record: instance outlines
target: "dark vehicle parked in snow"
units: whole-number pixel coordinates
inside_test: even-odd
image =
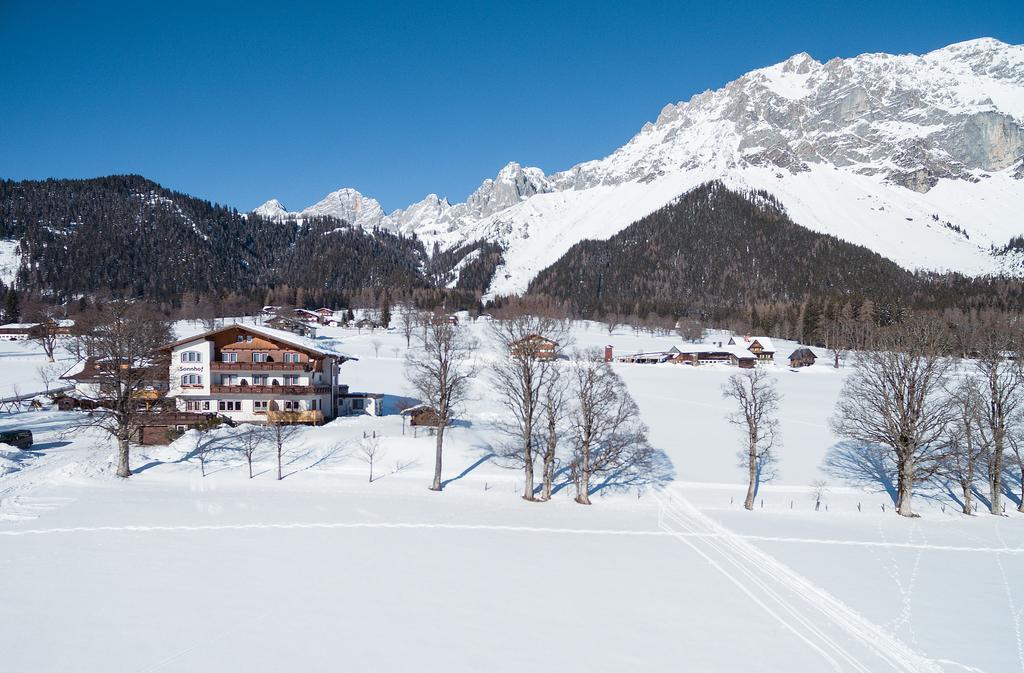
[[[0,443],[9,445],[24,450],[30,449],[33,444],[33,433],[29,430],[13,430],[11,431],[0,431]]]

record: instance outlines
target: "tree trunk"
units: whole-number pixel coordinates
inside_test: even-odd
[[[914,470],[912,462],[910,458],[903,458],[898,467],[898,496],[896,506],[897,513],[905,517],[915,517],[911,505],[914,476]]]
[[[248,474],[250,479],[252,479],[253,478],[252,459],[251,455],[247,455]]]
[[[524,475],[525,481],[524,486],[523,499],[530,501],[536,501],[534,493],[534,459],[532,453],[532,447],[528,442],[524,452]]]
[[[1001,515],[1001,488],[1002,484],[1001,475],[1003,468],[1003,456],[1004,442],[1001,433],[997,430],[994,434],[994,445],[989,472],[990,502],[990,513],[994,515]]]
[[[966,484],[961,484],[963,496],[962,503],[962,512],[968,515],[972,515],[972,495],[970,482]]]
[[[551,446],[551,442],[549,439],[549,444],[544,455],[542,474],[542,487],[540,499],[544,501],[550,500],[553,488],[554,461],[555,455],[555,447]]]
[[[756,440],[751,437],[748,449],[748,488],[744,503],[745,510],[753,510],[756,491],[757,469]]]
[[[130,450],[129,449],[129,440],[126,438],[118,438],[118,464],[116,474],[117,477],[127,478],[132,475],[129,465]]]
[[[587,505],[591,504],[589,497],[589,481],[590,477],[589,468],[587,469],[582,469],[577,480],[577,494],[575,499],[577,503]]]
[[[435,461],[433,481],[430,490],[437,491],[442,491],[442,486],[441,482],[442,462],[443,439],[445,424],[444,419],[439,419],[436,436],[435,457]]]
[[[279,441],[277,444],[277,480],[283,480],[282,471],[282,443]]]

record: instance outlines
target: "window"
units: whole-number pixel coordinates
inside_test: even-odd
[[[362,398],[354,398],[352,401],[352,406],[353,410],[363,410],[365,405],[365,400]]]
[[[249,343],[253,342],[253,335],[240,335],[242,334],[236,336],[236,342],[247,342]]]
[[[299,353],[293,352],[284,352],[283,356],[286,363],[296,363],[300,362],[300,358]]]
[[[263,386],[267,385],[267,381],[268,379],[267,375],[255,375],[252,377],[253,385],[259,386]]]
[[[241,411],[241,400],[220,400],[218,403],[218,407],[219,411]]]
[[[233,374],[221,374],[221,385],[236,385],[238,380],[237,375]]]
[[[285,375],[284,377],[285,385],[299,385],[299,375]]]
[[[197,351],[183,351],[180,357],[180,361],[184,363],[195,363],[202,362],[202,353]]]
[[[284,409],[287,411],[293,411],[298,410],[298,402],[291,400],[286,400],[284,403]]]
[[[202,376],[198,374],[185,374],[181,376],[181,387],[195,387],[202,386]]]
[[[237,362],[238,354],[235,352],[222,352],[221,357],[222,362],[231,363]]]
[[[268,361],[268,353],[264,352],[252,352],[252,362],[257,363],[262,363]]]
[[[254,412],[257,413],[265,413],[268,411],[268,407],[269,403],[265,400],[254,400],[253,404]]]

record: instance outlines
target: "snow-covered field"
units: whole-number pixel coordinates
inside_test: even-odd
[[[886,493],[849,486],[822,465],[838,445],[826,423],[847,370],[830,368],[826,360],[797,373],[782,365],[792,344],[781,343],[773,371],[782,393],[779,478],[764,487],[755,512],[742,511],[743,473],[734,465],[738,438],[726,421],[720,386],[735,368],[617,364],[651,430],[651,440],[666,456],[660,488],[598,494],[590,508],[574,504],[567,486],[548,504],[520,500],[521,477],[489,460],[499,408],[483,376],[446,445],[445,491],[427,491],[434,438],[404,429],[398,416],[344,418],[303,432],[286,455],[285,480],[275,481],[269,451],[258,460],[256,479],[247,480],[242,457],[224,450],[203,478],[183,439],[169,447],[140,447],[133,452],[134,477],[124,482],[113,477],[113,448],[99,436],[73,428],[75,414],[47,411],[0,415],[0,429],[28,427],[36,434],[35,452],[0,461],[15,471],[0,477],[0,595],[7,619],[0,633],[0,669],[15,671],[550,670],[735,671],[1023,671],[1024,517],[964,517],[942,496],[916,504],[923,517],[909,522],[894,516]],[[343,381],[355,389],[409,396],[403,374],[404,338],[396,332],[322,329],[321,337],[360,359],[343,364]],[[614,346],[619,354],[667,347],[677,340],[579,323],[573,336],[580,347]],[[0,386],[42,389],[34,369],[45,359],[30,345],[0,343]],[[387,452],[373,484],[357,452],[363,433],[378,433]],[[822,478],[830,483],[822,511],[815,511],[809,483]],[[202,331],[198,325],[181,324],[178,332]]]

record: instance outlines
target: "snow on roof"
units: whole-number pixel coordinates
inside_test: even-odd
[[[717,343],[701,343],[695,344],[689,343],[685,343],[679,346],[674,346],[669,352],[681,354],[704,353],[726,353],[734,356],[740,359],[752,359],[756,357],[744,347],[746,346],[731,344],[719,346]]]
[[[40,323],[10,323],[6,324],[0,325],[0,329],[30,329],[38,326]]]
[[[729,345],[740,345],[748,348],[755,341],[757,341],[765,351],[774,351],[776,350],[770,337],[762,336],[737,336],[730,338]]]
[[[236,328],[266,337],[275,341],[280,341],[317,354],[338,357],[346,359],[356,360],[357,358],[336,350],[333,346],[333,341],[321,341],[297,335],[292,332],[267,327],[234,322],[227,324],[220,328],[188,337],[169,344],[164,348],[171,348],[188,343],[205,339],[209,336],[229,329]]]

